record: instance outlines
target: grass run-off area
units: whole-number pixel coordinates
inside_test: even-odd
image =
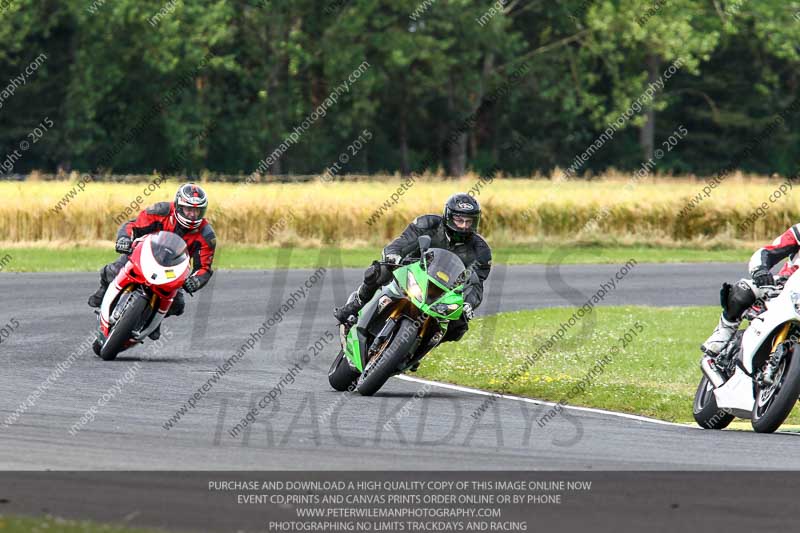
[[[563,400],[569,405],[593,407],[653,417],[674,422],[693,423],[692,406],[695,391],[701,377],[699,345],[713,330],[719,315],[719,307],[656,308],[631,306],[627,307],[599,307],[576,323],[563,338],[520,373],[515,372],[529,354],[534,354],[576,310],[562,308],[504,313],[487,318],[477,319],[471,324],[470,330],[460,342],[443,344],[423,360],[418,372],[419,377],[556,402]],[[593,378],[585,380],[585,391],[576,393],[575,386],[597,366]],[[796,409],[786,424],[800,424],[800,417]],[[510,382],[506,376],[519,375]],[[612,356],[601,364],[596,363],[608,356]],[[749,423],[736,427],[749,428]],[[627,332],[629,341],[622,341]]]
[[[132,528],[122,526],[98,524],[93,522],[68,520],[49,516],[45,517],[29,517],[0,515],[0,533],[42,533],[46,532],[59,533],[164,533],[163,530]]]
[[[582,264],[601,263],[622,264],[632,258],[641,263],[694,262],[746,262],[752,253],[749,249],[700,250],[691,248],[652,248],[636,246],[624,246],[614,247],[569,245],[559,246],[549,244],[540,246],[501,247],[494,250],[494,264]],[[334,248],[279,248],[232,246],[219,245],[215,259],[215,269],[264,269],[285,268],[348,267],[364,268],[380,256],[380,247],[344,249]],[[0,247],[0,271],[11,272],[23,272],[44,271],[49,272],[94,271],[116,258],[111,242],[104,246],[50,246]]]

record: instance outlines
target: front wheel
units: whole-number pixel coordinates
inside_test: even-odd
[[[761,433],[771,433],[777,430],[789,415],[800,395],[800,346],[795,345],[783,358],[776,370],[773,385],[763,388],[759,385],[755,385],[755,404],[753,410],[751,422],[754,431]]]
[[[707,377],[704,374],[696,391],[693,408],[693,415],[695,420],[702,428],[706,429],[721,430],[728,426],[734,419],[734,415],[730,414],[726,411],[718,408],[717,405],[713,387]]]
[[[144,312],[148,305],[148,302],[143,295],[137,292],[131,296],[125,304],[125,308],[116,323],[112,326],[107,339],[100,350],[99,356],[104,360],[109,361],[115,359],[118,354],[130,339],[132,333],[141,321]]]
[[[359,376],[359,372],[351,368],[344,355],[344,351],[342,349],[334,360],[328,372],[328,377],[330,385],[336,390],[342,392],[348,390],[352,390],[352,388],[357,381]]]
[[[397,372],[400,367],[406,360],[418,334],[419,328],[412,320],[405,318],[400,321],[395,334],[390,343],[381,351],[370,360],[358,380],[356,389],[361,395],[370,396],[377,392],[393,374]]]

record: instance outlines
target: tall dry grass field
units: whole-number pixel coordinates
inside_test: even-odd
[[[554,183],[546,179],[499,179],[484,184],[478,197],[485,211],[483,233],[494,245],[561,240],[608,243],[655,242],[665,244],[719,245],[736,241],[758,241],[772,237],[800,219],[800,191],[788,191],[788,195],[770,203],[769,196],[785,180],[736,175],[728,178],[682,217],[678,213],[703,190],[704,180],[676,179],[649,179],[628,190],[626,175],[609,175],[597,180]],[[398,234],[412,218],[423,213],[440,213],[445,199],[454,192],[468,190],[478,182],[479,177],[473,174],[458,181],[422,178],[371,224],[366,223],[397,189],[403,178],[387,178],[373,181],[288,184],[203,184],[211,198],[210,218],[221,242],[246,244],[347,245],[382,244]],[[0,182],[0,242],[84,242],[113,239],[118,226],[112,220],[129,205],[142,196],[142,208],[156,201],[171,200],[179,182],[170,180],[149,197],[142,194],[147,183],[91,183],[58,212],[54,208],[76,183],[67,181],[29,182]],[[746,228],[739,227],[763,201],[769,206],[764,215]]]

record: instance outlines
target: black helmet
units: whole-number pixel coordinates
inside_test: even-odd
[[[176,194],[174,202],[175,214],[178,224],[189,230],[196,229],[202,224],[208,205],[208,199],[206,194],[201,187],[193,183],[187,183],[180,186]]]
[[[465,193],[458,193],[451,196],[445,204],[443,216],[445,227],[445,232],[448,238],[454,242],[465,242],[472,234],[478,232],[481,214],[481,210],[479,202],[473,197]]]

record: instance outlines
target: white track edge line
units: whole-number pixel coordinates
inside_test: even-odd
[[[469,387],[440,382],[404,375],[394,376],[401,380],[436,386],[457,391],[470,393],[483,396],[496,397],[504,399],[554,407],[559,403],[518,396],[505,394],[499,394]],[[665,425],[675,427],[694,429],[703,429],[692,425],[675,423],[647,417],[594,408],[566,405],[562,408],[575,411],[579,411],[612,416],[660,425]]]

